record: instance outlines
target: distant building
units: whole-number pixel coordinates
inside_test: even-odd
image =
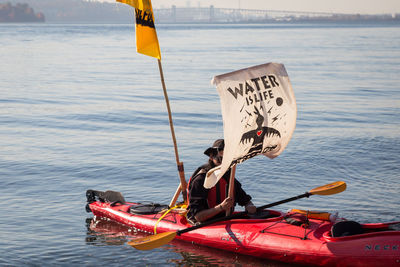
[[[35,13],[33,9],[28,4],[24,4],[18,3],[14,6],[10,3],[1,4],[0,2],[0,23],[5,23],[28,22],[43,22],[45,21],[45,17],[43,13]]]

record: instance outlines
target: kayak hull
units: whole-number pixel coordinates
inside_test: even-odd
[[[400,231],[387,230],[389,224],[366,224],[362,226],[367,230],[363,234],[341,237],[331,237],[330,232],[333,224],[329,221],[310,219],[307,226],[302,225],[298,226],[287,222],[283,213],[277,211],[269,210],[270,218],[258,219],[246,218],[220,222],[176,236],[177,239],[209,247],[220,249],[251,256],[285,262],[317,266],[400,266]],[[164,213],[148,214],[149,215],[130,214],[129,209],[139,204],[129,203],[114,206],[99,201],[95,201],[89,204],[90,209],[96,217],[106,218],[141,231],[153,234],[156,225],[156,233],[182,230],[191,226],[180,211],[172,210],[160,220]]]

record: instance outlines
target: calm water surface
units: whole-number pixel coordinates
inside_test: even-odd
[[[1,24],[0,29],[0,199],[2,204],[0,208],[0,265],[5,266],[66,266],[74,264],[81,266],[109,265],[114,266],[187,266],[192,265],[281,266],[285,265],[203,248],[178,242],[147,252],[138,251],[125,244],[137,232],[109,222],[92,223],[92,215],[85,212],[85,191],[89,189],[121,191],[128,200],[168,203],[179,183],[164,99],[156,60],[136,53],[134,45],[134,30],[132,25],[41,25]],[[268,62],[284,63],[293,84],[298,106],[297,127],[287,149],[275,160],[264,157],[253,158],[237,167],[237,176],[256,204],[261,205],[300,194],[315,187],[338,180],[346,181],[348,186],[345,192],[330,196],[315,196],[282,205],[276,209],[300,208],[338,211],[341,216],[361,222],[378,222],[399,220],[400,120],[400,29],[394,26],[240,25],[160,25],[157,30],[162,51],[164,72],[170,99],[180,156],[185,165],[187,179],[196,167],[206,161],[203,151],[214,139],[222,137],[222,120],[217,92],[210,82],[212,76],[238,69]]]

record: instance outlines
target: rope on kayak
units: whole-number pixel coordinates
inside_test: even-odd
[[[154,227],[154,234],[157,234],[156,230],[159,222],[171,211],[178,208],[185,209],[186,209],[187,205],[185,204],[178,204],[173,207],[172,207],[165,212],[157,221]]]
[[[298,213],[290,213],[288,212],[287,214],[273,224],[267,227],[260,231],[262,233],[268,233],[292,237],[299,238],[303,240],[307,240],[307,236],[312,232],[311,230],[307,233],[308,228],[309,230],[310,223],[308,219],[308,213],[307,211],[306,215]],[[287,234],[280,233],[275,231],[269,231],[269,229],[274,227],[274,226],[283,222],[286,223],[300,227],[304,229],[304,235],[302,236]]]

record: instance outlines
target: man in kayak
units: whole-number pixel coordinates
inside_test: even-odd
[[[189,201],[187,217],[192,223],[203,222],[207,220],[225,216],[225,213],[233,208],[236,203],[244,207],[248,213],[256,213],[256,208],[251,200],[251,196],[246,193],[242,188],[240,182],[235,179],[234,192],[235,199],[228,198],[228,190],[230,174],[231,170],[228,170],[215,186],[210,189],[207,189],[203,186],[206,174],[209,170],[217,166],[221,165],[222,161],[224,146],[224,139],[219,139],[214,142],[213,146],[204,151],[204,154],[210,157],[207,163],[199,167],[193,174],[188,183],[188,201]]]

